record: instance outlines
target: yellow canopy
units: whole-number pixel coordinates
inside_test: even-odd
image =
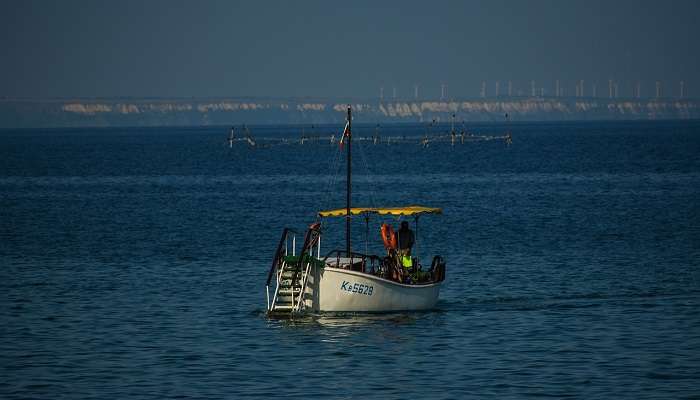
[[[367,214],[392,215],[400,215],[405,216],[425,214],[441,214],[442,210],[439,208],[433,208],[415,205],[410,206],[400,207],[387,207],[383,208],[367,207],[354,207],[349,210],[352,215]],[[345,208],[321,211],[317,214],[322,217],[337,217],[346,215],[347,209]]]

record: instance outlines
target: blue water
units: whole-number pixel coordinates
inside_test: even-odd
[[[277,145],[262,149],[226,145],[227,128],[175,128],[0,130],[0,398],[290,398],[518,398],[525,397],[684,398],[700,396],[700,122],[637,122],[621,123],[513,124],[513,146],[496,139],[462,145],[354,145],[354,201],[358,205],[422,204],[444,208],[444,215],[421,217],[417,252],[425,258],[441,253],[447,261],[447,280],[435,311],[370,315],[320,315],[292,320],[266,318],[264,284],[275,245],[284,226],[303,229],[321,208],[344,206],[342,158],[331,144]],[[367,242],[362,220],[354,225],[354,247],[381,250],[375,225]],[[300,127],[252,127],[253,134],[275,138],[298,136]],[[342,221],[328,221],[325,250],[341,246]],[[382,135],[422,134],[426,128],[415,125],[383,126]],[[483,124],[472,128],[475,133],[501,134],[504,126]],[[372,134],[375,127],[356,125],[355,135]]]

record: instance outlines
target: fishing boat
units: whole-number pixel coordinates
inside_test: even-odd
[[[369,222],[372,216],[413,217],[416,241],[419,217],[431,214],[442,214],[442,209],[415,205],[396,207],[351,207],[351,181],[352,116],[350,106],[347,111],[347,120],[341,141],[347,152],[346,204],[344,208],[318,211],[318,220],[307,228],[301,241],[297,241],[297,232],[289,228],[284,229],[274,255],[267,279],[266,288],[267,310],[269,314],[295,315],[305,313],[332,312],[387,312],[431,309],[436,305],[445,276],[445,262],[439,254],[433,257],[430,266],[421,264],[421,260],[413,257],[404,249],[398,248],[402,231],[394,231],[391,225],[383,224],[380,231],[386,252],[380,255],[355,252],[351,246],[351,221],[353,217],[363,216],[369,233]],[[322,255],[321,243],[324,218],[345,217],[345,248],[332,250]]]

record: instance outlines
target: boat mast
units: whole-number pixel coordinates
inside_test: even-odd
[[[351,136],[351,107],[348,107],[347,112],[347,161],[346,206],[346,249],[348,256],[350,256],[351,250],[351,179],[351,145],[352,141]]]

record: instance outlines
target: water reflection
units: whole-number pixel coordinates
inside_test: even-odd
[[[333,313],[311,314],[304,316],[288,317],[268,316],[268,320],[271,325],[290,331],[286,333],[298,333],[304,335],[309,333],[319,337],[322,342],[331,343],[345,343],[359,337],[371,337],[400,342],[412,339],[411,332],[419,326],[423,326],[431,323],[430,319],[438,317],[442,314],[431,311],[419,312],[380,313],[375,314],[359,313]]]

